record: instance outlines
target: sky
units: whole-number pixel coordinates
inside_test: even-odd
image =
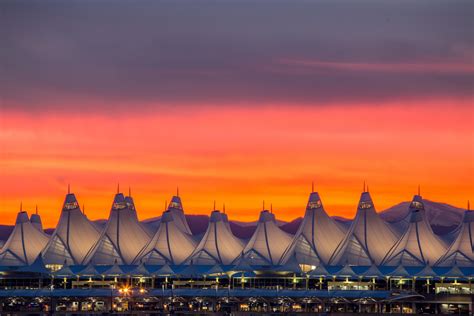
[[[263,202],[272,206],[277,218],[287,220],[302,216],[313,181],[329,214],[353,218],[364,180],[368,185],[378,211],[411,199],[419,184],[424,198],[463,207],[473,198],[474,154],[474,5],[473,1],[366,1],[243,0],[239,1],[109,1],[103,0],[41,1],[7,0],[0,3],[0,169],[0,224],[12,224],[21,205],[31,213],[37,204],[46,227],[55,226],[69,184],[90,219],[107,218],[118,183],[125,194],[130,186],[141,219],[159,216],[178,186],[187,214],[209,214],[215,201],[219,209],[224,204],[231,220],[256,221]]]

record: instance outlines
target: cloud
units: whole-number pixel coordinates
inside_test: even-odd
[[[207,1],[146,1],[71,1],[67,3],[53,0],[38,2],[6,0],[1,2],[3,26],[0,32],[3,46],[0,52],[0,79],[1,107],[6,110],[34,111],[48,109],[71,111],[105,111],[128,110],[131,103],[138,110],[157,109],[178,105],[197,107],[203,104],[296,104],[316,106],[322,104],[360,102],[375,104],[385,100],[436,98],[472,98],[474,45],[472,41],[473,1],[457,1],[456,5],[443,1],[360,1],[356,2],[338,1],[235,1],[221,2]]]

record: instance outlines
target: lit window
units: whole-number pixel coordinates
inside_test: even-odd
[[[373,207],[372,203],[370,202],[362,202],[359,204],[359,208],[362,209],[368,209]]]
[[[308,208],[311,209],[316,209],[321,207],[321,205],[322,205],[320,200],[318,200],[314,202],[310,201],[308,204]]]
[[[113,209],[116,210],[118,210],[123,209],[127,207],[125,203],[123,202],[115,202],[113,205]]]
[[[128,202],[126,204],[129,209],[131,210],[135,210],[134,205],[132,203]]]
[[[180,209],[180,210],[182,209],[180,203],[175,202],[171,202],[170,204],[170,208]]]
[[[70,210],[78,208],[79,206],[77,201],[73,201],[75,202],[71,202],[65,203],[64,208],[68,210]]]
[[[423,210],[424,208],[423,203],[422,203],[418,201],[413,201],[411,204],[411,208],[413,208],[419,210]]]

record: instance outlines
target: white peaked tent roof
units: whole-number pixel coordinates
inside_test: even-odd
[[[437,276],[437,274],[432,268],[430,265],[426,265],[424,268],[417,273],[416,272],[415,276],[423,279],[426,278],[432,278]]]
[[[95,264],[112,264],[116,261],[120,264],[131,264],[136,258],[139,253],[151,238],[144,226],[139,222],[134,212],[127,205],[124,197],[122,193],[117,193],[114,199],[108,221],[104,230],[101,235],[99,240],[94,247],[90,254],[86,259],[86,262],[92,262]]]
[[[363,192],[360,199],[356,216],[350,228],[342,242],[338,246],[328,262],[331,264],[344,264],[348,263],[352,265],[365,265],[369,266],[373,263],[379,265],[390,248],[394,245],[397,240],[397,236],[390,228],[387,223],[382,220],[375,210],[374,205],[369,192]]]
[[[153,274],[160,276],[165,276],[174,275],[175,273],[173,269],[167,264],[166,264],[161,267],[153,272]]]
[[[453,278],[464,277],[465,275],[459,268],[456,263],[455,263],[453,267],[448,271],[440,275],[447,278]]]
[[[354,272],[350,265],[346,264],[336,273],[335,274],[336,276],[343,277],[350,277],[350,278],[358,276],[358,274]]]
[[[149,271],[143,262],[140,263],[140,264],[131,271],[128,273],[131,275],[140,276],[149,275],[150,273]]]
[[[385,276],[383,274],[375,264],[372,264],[362,275],[366,277],[373,278],[381,278]]]
[[[265,210],[260,213],[260,217],[255,231],[248,243],[244,249],[244,256],[249,260],[252,265],[277,265],[281,259],[284,252],[290,244],[292,239],[292,236],[280,229],[277,224],[274,215],[267,210]]]
[[[243,252],[242,254],[236,261],[234,266],[232,270],[235,271],[245,272],[249,272],[254,271],[254,269],[250,264],[247,259],[243,256]]]
[[[192,237],[181,229],[170,211],[165,211],[162,216],[159,228],[150,241],[143,249],[137,257],[137,259],[151,265],[160,265],[168,263],[177,265],[182,263],[185,259],[189,257],[196,247],[196,243]]]
[[[313,191],[310,195],[303,220],[290,245],[285,252],[282,258],[281,262],[286,263],[292,256],[296,256],[297,262],[312,265],[327,264],[331,256],[340,242],[344,239],[345,233],[341,228],[325,211],[318,193]]]
[[[130,196],[125,196],[125,202],[127,206],[132,212],[137,219],[138,219],[138,217],[134,202],[133,198],[129,195]]]
[[[398,265],[394,270],[387,274],[391,277],[409,277],[410,275],[405,268],[401,265]]]
[[[40,215],[36,212],[30,216],[30,221],[33,225],[35,227],[42,232],[44,232],[42,222]]]
[[[48,242],[49,237],[37,229],[30,221],[26,212],[20,211],[17,216],[15,226],[9,237],[2,248],[0,255],[0,265],[9,266],[18,266],[31,265],[42,251]]]
[[[467,266],[471,267],[474,266],[474,211],[467,210],[465,211],[463,220],[458,230],[459,232],[456,238],[447,251],[438,262],[437,265],[442,266],[453,266],[455,263],[459,266]]]
[[[194,251],[187,261],[192,261],[196,264],[207,264],[212,265],[217,263],[222,264],[231,264],[236,257],[242,252],[243,246],[240,240],[233,235],[228,226],[223,220],[222,215],[219,211],[215,210],[211,214],[208,227],[203,237]]]
[[[185,216],[183,206],[180,198],[178,195],[174,196],[173,196],[170,202],[167,210],[171,213],[178,227],[188,234],[192,235],[192,233]]]
[[[446,251],[446,245],[441,239],[434,234],[428,221],[425,215],[425,211],[423,202],[421,196],[415,195],[409,207],[411,215],[410,223],[407,229],[394,246],[390,249],[382,263],[384,265],[395,266],[401,264],[407,266],[423,266],[427,264],[436,262]]]
[[[123,275],[124,273],[123,269],[119,266],[117,262],[116,261],[113,265],[102,273],[104,275],[112,276],[116,276]]]
[[[136,220],[139,221],[137,211],[134,202],[133,198],[129,195],[130,196],[125,196],[125,202],[127,206],[132,212]],[[153,235],[154,233],[154,231],[148,226],[144,224],[142,224],[143,227],[149,235]]]
[[[230,232],[231,230],[230,222],[229,222],[227,214],[223,212],[224,213],[221,213],[223,220],[223,221],[227,226]]]
[[[215,265],[211,267],[208,271],[206,271],[205,275],[222,275],[226,274],[221,265],[219,264],[215,264]]]
[[[98,240],[101,233],[96,226],[88,220],[86,216],[82,213],[77,200],[73,193],[67,193],[57,226],[47,246],[43,252],[44,261],[48,264],[62,264],[65,262],[68,264],[83,264],[86,257],[91,249]]]
[[[275,271],[285,272],[289,272],[302,273],[302,269],[295,256],[291,256],[285,263],[286,264],[276,267]]]
[[[50,272],[46,267],[41,255],[38,255],[30,265],[24,266],[19,267],[16,271],[21,272],[25,272],[41,274],[50,274]]]
[[[80,271],[79,271],[78,275],[83,276],[94,276],[99,275],[99,273],[92,263],[89,263],[85,268]]]

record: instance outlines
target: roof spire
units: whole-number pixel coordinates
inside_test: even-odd
[[[468,199],[467,204],[467,210],[470,211],[470,202]]]
[[[366,191],[368,194],[369,192],[369,186],[367,184]]]
[[[70,194],[70,184],[68,182],[68,194]]]
[[[35,208],[35,214],[38,215],[38,205],[36,205]]]
[[[214,200],[213,210],[215,211],[216,209],[216,201]]]
[[[176,194],[178,198],[179,196],[179,186],[177,186],[177,189]]]
[[[310,192],[314,193],[314,181],[312,181],[312,191]]]
[[[131,187],[129,185],[129,197],[131,197]]]
[[[366,192],[366,184],[364,179],[363,186],[363,192]]]
[[[262,210],[265,210],[265,202],[263,199]]]
[[[167,200],[165,200],[165,205],[164,209],[166,212],[167,208],[167,203],[168,205]]]
[[[225,203],[223,203],[223,212],[225,215]]]
[[[418,195],[421,196],[421,192],[420,185],[418,185]]]
[[[270,213],[274,212],[273,211],[272,207],[272,203],[271,202],[270,209]]]
[[[118,182],[117,187],[117,194],[119,194],[120,190],[120,186]]]
[[[20,213],[22,210],[22,200],[20,203]]]

